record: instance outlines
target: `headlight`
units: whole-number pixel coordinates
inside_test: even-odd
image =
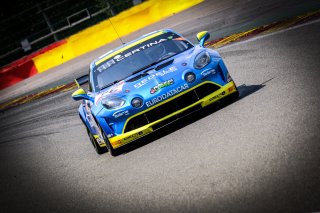
[[[209,64],[210,60],[210,56],[208,52],[205,51],[200,53],[195,57],[194,66],[196,69],[200,69],[204,67]]]
[[[106,98],[102,100],[102,102],[103,106],[107,108],[108,109],[115,109],[120,107],[124,105],[125,104],[125,100],[118,97],[112,97],[110,98]]]
[[[132,99],[131,103],[133,107],[138,108],[140,108],[143,104],[143,100],[141,98],[135,97],[137,98]]]

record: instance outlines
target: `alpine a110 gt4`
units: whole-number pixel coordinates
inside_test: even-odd
[[[79,109],[79,115],[87,130],[90,139],[98,154],[108,151],[113,155],[117,154],[118,148],[150,133],[177,119],[187,112],[191,112],[200,109],[229,96],[235,98],[239,95],[237,88],[218,52],[205,47],[204,43],[210,36],[206,30],[197,34],[199,44],[195,45],[178,33],[168,28],[150,33],[108,52],[95,60],[90,64],[88,79],[89,86],[87,92],[81,87],[71,95],[74,100],[82,100]]]

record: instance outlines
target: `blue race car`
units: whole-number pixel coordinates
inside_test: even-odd
[[[74,100],[82,100],[79,110],[80,117],[87,129],[88,135],[98,154],[109,151],[112,156],[117,155],[118,148],[150,133],[179,118],[187,113],[203,108],[225,97],[237,98],[239,93],[221,57],[216,51],[204,47],[204,43],[210,36],[208,32],[204,31],[197,34],[199,45],[194,45],[180,34],[169,29],[165,29],[150,33],[105,54],[91,63],[88,76],[89,84],[88,92],[80,88],[71,95]]]

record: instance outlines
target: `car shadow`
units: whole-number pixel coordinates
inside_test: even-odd
[[[256,92],[266,86],[266,83],[272,80],[272,78],[258,85],[249,85],[243,84],[237,87],[239,92],[239,97],[235,100],[227,100],[229,99],[223,101],[217,102],[202,109],[194,112],[174,122],[167,125],[148,135],[142,138],[132,142],[120,148],[119,155],[126,154],[148,144],[157,140],[178,130],[199,120],[205,117],[222,109],[227,106],[236,102]]]

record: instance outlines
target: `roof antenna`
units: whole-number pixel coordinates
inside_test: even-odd
[[[116,29],[112,23],[110,17],[109,20],[110,23],[117,35],[119,40],[121,41],[122,45],[126,44],[123,42]]]

